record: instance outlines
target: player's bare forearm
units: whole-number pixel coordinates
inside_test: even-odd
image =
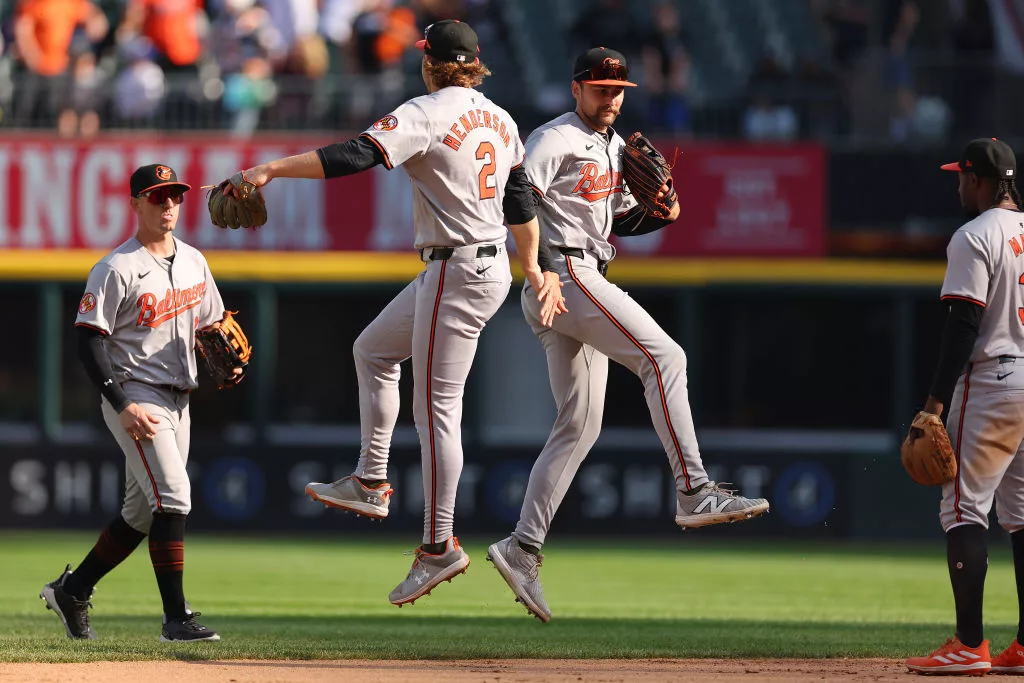
[[[310,151],[301,154],[279,159],[255,166],[243,172],[246,180],[259,187],[265,185],[275,178],[291,178],[324,179],[324,168],[316,151]]]
[[[542,284],[541,271],[537,257],[539,246],[539,223],[536,216],[526,223],[522,224],[510,224],[509,228],[512,233],[524,271],[528,279],[535,288],[539,288]]]

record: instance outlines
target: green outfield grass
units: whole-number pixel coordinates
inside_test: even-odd
[[[97,587],[92,614],[98,641],[67,641],[60,623],[37,596],[43,584],[58,575],[66,562],[78,562],[94,541],[95,534],[21,532],[0,534],[0,661],[60,661],[233,658],[404,658],[781,657],[904,656],[932,650],[953,632],[952,604],[942,545],[917,547],[810,544],[797,546],[762,542],[704,542],[693,532],[671,541],[555,542],[548,547],[541,576],[555,618],[547,625],[528,616],[484,557],[488,539],[463,539],[473,561],[469,571],[413,605],[398,609],[388,603],[386,595],[405,575],[412,561],[399,543],[333,538],[243,538],[191,535],[187,546],[186,593],[205,624],[223,633],[221,643],[159,644],[160,605],[145,545]],[[998,652],[1014,638],[1018,612],[1009,553],[997,548],[991,558],[986,597],[987,635]]]

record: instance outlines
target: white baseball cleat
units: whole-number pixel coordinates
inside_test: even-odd
[[[516,601],[522,603],[529,613],[546,623],[551,620],[551,612],[544,598],[542,585],[539,580],[539,570],[542,565],[543,556],[533,554],[522,549],[515,537],[511,536],[490,546],[486,557],[498,571],[516,596]]]
[[[389,595],[390,602],[400,607],[407,603],[411,603],[430,592],[443,581],[450,581],[457,575],[465,573],[470,563],[470,558],[462,549],[456,537],[452,536],[446,543],[446,550],[440,554],[432,554],[425,551],[420,547],[412,551],[415,556],[412,566],[406,578]]]
[[[744,520],[766,513],[769,509],[769,502],[764,498],[752,499],[745,498],[715,482],[709,481],[692,495],[677,490],[677,507],[676,524],[683,528],[691,528]]]
[[[365,486],[354,474],[330,483],[311,482],[305,486],[305,493],[313,499],[326,505],[376,519],[382,519],[388,516],[390,498],[394,491],[390,484],[385,482],[372,488]]]

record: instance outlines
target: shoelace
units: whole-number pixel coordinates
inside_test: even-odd
[[[731,482],[709,482],[708,489],[721,492],[731,496],[735,496],[738,491],[724,487],[728,486],[732,486],[734,484]]]
[[[208,630],[205,626],[197,623],[196,619],[201,616],[201,612],[192,612],[183,619],[181,623],[192,630],[201,631]]]

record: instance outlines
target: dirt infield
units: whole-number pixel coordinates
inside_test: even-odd
[[[541,683],[590,681],[599,683],[674,681],[869,681],[880,682],[913,680],[901,661],[886,659],[756,660],[696,660],[659,659],[655,660],[481,660],[448,662],[428,661],[376,661],[354,660],[330,661],[198,661],[104,662],[72,664],[0,664],[0,682],[28,682],[95,683],[101,681],[144,681],[148,683],[213,683],[297,683],[318,680],[369,683],[397,683],[403,681],[442,681],[454,683]]]

